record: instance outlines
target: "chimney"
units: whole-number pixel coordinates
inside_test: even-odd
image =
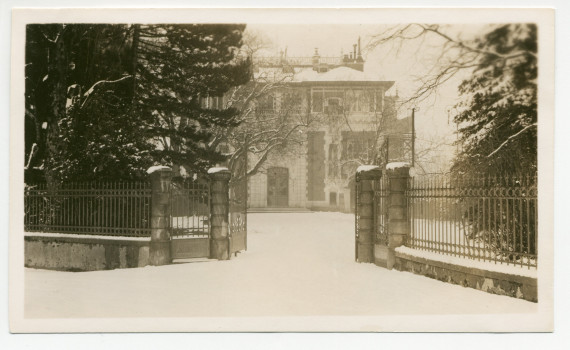
[[[356,50],[357,44],[353,44],[353,49],[354,57],[353,55],[354,59],[356,59],[357,55]]]
[[[361,39],[359,35],[358,42],[358,51],[357,62],[363,62],[363,60],[361,52]]]
[[[320,56],[318,52],[318,48],[315,48],[315,50],[314,54],[312,58],[312,62],[313,70],[318,70],[318,66],[320,62]]]

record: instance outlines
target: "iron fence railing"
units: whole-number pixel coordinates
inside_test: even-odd
[[[537,267],[538,222],[537,215],[537,176],[463,178],[437,177],[412,178],[407,193],[411,233],[406,245],[412,248],[480,260],[531,267]]]
[[[267,57],[254,57],[254,64],[261,67],[268,66],[293,65],[291,66],[313,66],[313,56],[289,57],[265,56]],[[332,64],[342,64],[342,57],[329,56],[327,57],[319,57],[319,63]]]
[[[305,114],[308,112],[306,108],[302,108],[297,107],[293,108],[256,108],[254,112],[258,115],[271,116],[278,115],[282,116],[289,115],[300,115]]]
[[[45,184],[27,184],[25,188],[24,209],[25,209],[24,224],[25,232],[40,232],[86,234],[122,236],[150,236],[151,196],[151,184],[147,182],[86,182],[84,183],[65,183],[55,188],[49,187]]]
[[[174,238],[179,238],[191,236],[194,237],[209,237],[210,231],[209,214],[210,216],[210,188],[208,182],[189,181],[185,181],[181,183],[173,182],[170,191],[170,214],[171,236]]]

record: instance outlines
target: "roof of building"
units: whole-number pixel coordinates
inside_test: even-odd
[[[300,69],[299,72],[294,75],[293,80],[301,82],[305,81],[318,82],[344,82],[348,81],[369,82],[377,82],[382,80],[377,76],[347,67],[337,67],[323,73],[319,73],[311,68]]]
[[[270,80],[280,80],[284,82],[317,85],[331,85],[340,83],[354,85],[383,85],[387,88],[391,87],[394,83],[393,81],[386,81],[381,79],[378,75],[360,71],[349,67],[342,66],[331,69],[326,72],[320,73],[311,68],[295,68],[295,73],[282,73],[282,70],[274,68],[261,68],[259,73],[256,73],[258,77],[263,76]]]

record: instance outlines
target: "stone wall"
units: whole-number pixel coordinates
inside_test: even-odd
[[[96,238],[83,236],[73,237],[65,236],[61,237],[45,236],[29,234],[25,236],[25,267],[69,271],[84,271],[107,270],[121,268],[142,267],[149,264],[149,240],[114,239]]]
[[[395,258],[394,269],[401,271],[405,271],[446,282],[480,290],[494,294],[505,295],[534,302],[538,302],[537,287],[537,279],[529,277],[496,272],[442,262],[414,256],[396,251]]]

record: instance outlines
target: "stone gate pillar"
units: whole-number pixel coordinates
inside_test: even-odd
[[[229,181],[231,177],[230,171],[226,168],[210,168],[208,172],[210,179],[210,228],[211,232],[210,239],[210,259],[226,260],[230,258],[229,247]]]
[[[173,173],[171,168],[164,166],[153,166],[146,171],[150,174],[152,193],[151,222],[151,237],[149,249],[149,264],[156,266],[170,264],[172,260],[170,251],[169,212],[170,198],[169,194],[171,181]]]
[[[356,200],[357,229],[356,236],[356,261],[370,263],[374,262],[374,240],[375,236],[374,219],[374,203],[373,205],[374,195],[375,183],[382,175],[380,168],[376,166],[361,166],[357,169],[356,176],[356,189],[357,193]]]
[[[410,233],[410,227],[407,202],[405,192],[408,189],[410,176],[410,166],[406,163],[400,164],[395,163],[388,164],[386,172],[389,179],[387,205],[388,203],[387,221],[388,219],[388,245],[387,268],[392,269],[395,262],[394,249],[405,244],[407,238]]]

